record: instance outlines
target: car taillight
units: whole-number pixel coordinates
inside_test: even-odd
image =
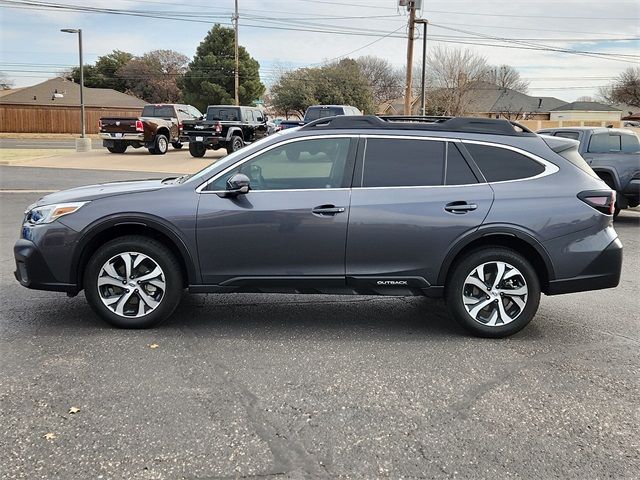
[[[178,124],[179,131],[182,131],[183,129],[183,124],[181,123]]]
[[[611,190],[593,190],[591,191],[583,191],[578,194],[578,198],[593,208],[604,214],[611,215],[613,214],[615,210],[616,192]]]
[[[221,123],[217,122],[215,126],[215,129],[216,133],[220,133],[222,129]]]
[[[139,132],[143,132],[144,130],[143,122],[141,120],[137,120],[136,123],[136,131]]]

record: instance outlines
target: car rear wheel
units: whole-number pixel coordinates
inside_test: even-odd
[[[495,247],[488,247],[472,252],[456,263],[446,286],[446,298],[449,311],[459,324],[473,334],[484,337],[506,337],[519,331],[529,323],[537,312],[540,296],[540,284],[536,272],[528,261],[521,255],[513,250]]]
[[[125,152],[127,148],[127,144],[122,144],[116,143],[111,147],[107,147],[107,149],[110,153],[121,154]]]
[[[157,155],[164,155],[168,150],[169,142],[167,138],[164,134],[157,134],[155,142],[154,147],[149,149],[149,153]]]
[[[170,250],[158,241],[142,236],[128,236],[115,239],[102,246],[90,259],[84,273],[84,286],[86,299],[96,313],[109,323],[120,328],[149,328],[157,325],[171,315],[180,301],[183,282],[180,264]]]
[[[173,142],[172,145],[173,148],[177,150],[182,149],[183,146],[182,143],[178,142]]]
[[[189,142],[189,151],[192,157],[200,158],[204,156],[206,152],[206,148],[204,144],[200,143]]]
[[[229,154],[230,154],[237,151],[243,147],[244,145],[243,139],[239,136],[235,135],[231,138],[230,144],[226,147],[228,155]]]

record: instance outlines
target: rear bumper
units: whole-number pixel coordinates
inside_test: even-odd
[[[205,146],[205,147],[209,147],[221,144],[220,143],[221,137],[209,135],[205,133],[198,133],[190,132],[186,135],[188,143],[201,144]]]
[[[577,276],[569,278],[553,280],[549,282],[547,294],[552,295],[578,292],[603,289],[616,287],[619,284],[622,266],[623,250],[622,244],[618,238],[616,238]]]
[[[29,240],[21,239],[16,242],[14,249],[14,254],[16,265],[14,276],[22,286],[33,289],[74,293],[78,291],[77,285],[59,282],[49,268],[37,246]]]
[[[123,140],[128,141],[136,141],[140,142],[144,141],[144,133],[124,133],[120,136],[116,138],[116,134],[112,133],[100,133],[100,137],[104,140],[123,141]]]

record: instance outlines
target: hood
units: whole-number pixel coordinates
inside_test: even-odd
[[[152,179],[148,180],[126,181],[100,184],[78,187],[49,194],[43,197],[33,205],[44,205],[51,204],[93,200],[118,195],[136,193],[147,191],[151,191],[167,187],[167,184],[163,184],[161,179]]]

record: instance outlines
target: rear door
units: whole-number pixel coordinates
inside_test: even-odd
[[[400,285],[423,288],[435,283],[442,262],[451,245],[464,234],[481,225],[493,202],[493,191],[489,185],[480,182],[479,177],[469,165],[454,141],[421,137],[401,137],[367,136],[364,140],[364,153],[357,161],[352,192],[347,248],[347,280],[356,284],[369,286],[375,289]]]

